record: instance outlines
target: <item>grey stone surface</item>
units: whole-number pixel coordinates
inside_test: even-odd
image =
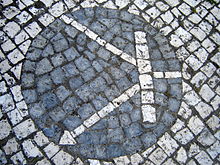
[[[82,121],[79,117],[75,116],[68,116],[63,122],[64,125],[67,129],[72,131],[78,126],[82,123]]]
[[[52,89],[53,84],[50,76],[46,74],[46,75],[41,76],[38,78],[37,79],[38,82],[37,87],[37,92],[42,93],[43,93]]]
[[[41,98],[42,102],[42,103],[45,108],[45,109],[49,109],[54,108],[59,104],[59,101],[55,94],[49,93],[45,93],[44,96],[43,94]]]
[[[73,64],[75,63],[71,63],[67,64],[61,68],[64,70],[66,76],[69,77],[76,75],[80,74],[79,73],[79,72],[75,65]]]
[[[22,75],[22,82],[21,82],[24,87],[32,87],[34,84],[34,79],[35,81],[34,74],[29,73],[25,73],[23,74]]]
[[[37,95],[35,90],[23,90],[23,95],[26,102],[28,104],[36,102],[37,98]]]
[[[65,51],[63,52],[65,53],[63,53],[68,61],[71,61],[75,59],[75,58],[81,56],[79,54],[74,47],[72,47],[70,48]]]
[[[57,68],[50,73],[51,77],[53,81],[56,85],[61,84],[63,83],[65,79],[64,80],[65,76],[63,70],[59,67]]]
[[[109,143],[121,143],[123,141],[124,135],[122,128],[115,128],[113,129],[109,129],[108,132],[108,136],[107,134],[109,141]]]
[[[69,81],[70,88],[74,90],[75,89],[76,89],[81,86],[84,82],[83,79],[79,76],[80,77],[71,78]]]
[[[156,117],[157,119],[155,123],[143,122],[143,115],[141,109],[142,104],[141,99],[141,91],[136,94],[124,102],[105,117],[100,119],[95,115],[107,105],[135,84],[140,84],[139,78],[140,74],[137,66],[131,64],[112,51],[101,45],[89,37],[85,32],[76,30],[72,25],[66,24],[61,20],[57,19],[40,33],[29,48],[23,69],[22,80],[22,94],[24,94],[30,113],[36,124],[45,134],[49,139],[57,144],[66,130],[75,132],[80,125],[88,126],[85,121],[98,120],[97,123],[88,128],[78,136],[74,138],[76,142],[75,146],[65,145],[63,147],[67,152],[79,157],[95,159],[111,159],[118,156],[131,155],[155,144],[157,139],[174,123],[180,105],[182,96],[181,88],[182,78],[154,78],[152,72],[163,72],[181,71],[181,67],[171,47],[167,44],[168,40],[160,35],[159,32],[146,23],[146,21],[123,10],[120,11],[96,8],[91,8],[81,9],[72,13],[66,13],[68,17],[73,18],[84,25],[114,46],[136,59],[135,31],[142,31],[146,32],[146,38],[149,51],[149,59],[153,71],[149,73],[153,79],[153,83],[154,101],[152,106],[156,108]],[[30,108],[35,102],[44,108]],[[139,8],[139,2],[135,1],[135,5]],[[31,72],[33,75],[27,77]]]
[[[78,109],[81,102],[82,101],[75,97],[70,97],[64,102],[63,107],[63,108],[66,112],[70,113],[69,112],[75,113],[76,109],[77,107]]]
[[[66,114],[65,110],[64,112],[62,108],[63,107],[57,107],[53,109],[52,108],[52,112],[51,110],[49,114],[52,119],[56,122],[58,122],[64,119]]]
[[[79,58],[75,60],[75,63],[77,67],[80,71],[84,71],[86,69],[91,66],[91,64],[87,59],[83,57],[79,57]]]
[[[97,110],[101,110],[104,106],[108,104],[108,100],[105,98],[101,96],[97,96],[93,101],[92,99],[92,102],[94,106],[96,109]]]
[[[78,113],[82,119],[85,119],[91,116],[96,112],[94,108],[93,108],[91,104],[86,104],[82,105],[78,110]]]
[[[47,73],[51,71],[52,71],[53,68],[51,64],[47,58],[42,59],[36,66],[36,69],[35,74],[40,75]]]
[[[57,97],[58,97],[61,102],[65,100],[71,93],[70,91],[63,86],[59,86],[56,90],[56,92],[55,92]]]
[[[127,129],[126,127],[125,134],[128,138],[130,138],[136,137],[142,134],[143,132],[143,130],[140,124],[136,122],[137,123],[132,123]]]
[[[93,79],[94,77],[95,79],[96,74],[94,69],[91,67],[87,69],[81,74],[83,79],[84,79],[85,83],[86,82]]]
[[[58,54],[53,56],[51,59],[53,66],[56,67],[61,66],[66,60],[62,54],[60,53]]]

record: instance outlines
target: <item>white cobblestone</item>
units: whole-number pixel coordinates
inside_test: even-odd
[[[114,159],[114,162],[119,165],[127,165],[131,162],[130,161],[127,156],[121,156],[119,157]]]
[[[220,154],[220,142],[218,141],[216,141],[211,147],[207,149],[207,151],[213,160],[214,159]]]
[[[208,129],[204,129],[200,135],[197,140],[198,140],[198,142],[202,144],[204,146],[209,146],[213,144],[216,140],[215,138]]]
[[[34,139],[38,146],[42,147],[43,146],[49,143],[49,139],[44,135],[42,131],[38,132],[37,133],[34,137]]]
[[[175,136],[173,137],[182,144],[184,145],[190,142],[194,137],[193,135],[188,128],[185,128],[181,130],[182,131],[177,132]]]
[[[139,15],[140,13],[138,9],[135,5],[131,5],[128,10],[128,12],[132,14]]]
[[[19,46],[19,49],[23,52],[21,53],[26,54],[31,43],[31,40],[28,40],[24,42]]]
[[[206,64],[206,65],[201,68],[201,72],[202,71],[207,75],[205,76],[211,77],[214,73],[216,69],[216,68],[213,64],[209,62],[209,63]]]
[[[207,84],[204,84],[200,90],[199,94],[200,94],[205,101],[209,102],[215,95],[215,94],[210,88]]]
[[[9,22],[4,26],[3,31],[8,34],[9,37],[13,38],[20,30],[21,29],[19,25],[15,22]]]
[[[142,105],[141,109],[142,111],[143,118],[143,122],[147,122],[145,121],[153,123],[156,122],[156,110],[153,106],[149,105]]]
[[[5,120],[1,120],[0,123],[0,131],[1,129],[0,134],[0,140],[1,140],[7,137],[11,132],[11,128],[10,124],[9,124],[7,119]]]
[[[129,0],[116,0],[115,3],[118,7],[119,5],[119,9],[121,9],[127,6],[130,2]]]
[[[190,146],[188,154],[189,157],[193,157],[199,153],[201,152],[200,148],[196,143],[192,143]]]
[[[192,35],[181,27],[179,27],[175,32],[175,33],[179,38],[180,36],[180,38],[184,43],[189,41],[190,39],[191,41]]]
[[[210,53],[216,48],[216,44],[213,43],[210,39],[206,38],[202,43],[202,46]]]
[[[11,95],[7,94],[0,96],[0,104],[2,107],[2,112],[7,112],[13,109],[14,109],[15,105],[14,107],[14,102]]]
[[[173,138],[167,133],[166,133],[159,139],[158,144],[166,153],[169,157],[170,156],[175,152],[178,147],[179,146]]]
[[[22,139],[26,137],[36,131],[35,125],[34,124],[32,120],[30,119],[28,119],[26,120],[15,127],[13,129],[18,139]]]
[[[11,52],[8,56],[9,60],[14,64],[16,64],[23,59],[24,59],[24,57],[22,53],[17,49],[15,49],[15,50]]]
[[[18,110],[22,116],[23,117],[27,116],[28,115],[27,106],[25,102],[26,101],[22,101],[18,103],[17,102],[16,106]]]
[[[13,139],[9,139],[6,144],[3,148],[6,154],[6,155],[10,155],[18,151],[19,147],[19,145],[16,140],[15,138],[11,138]]]
[[[158,8],[159,9],[162,11],[166,11],[170,8],[169,7],[168,5],[164,3],[159,1],[160,2],[156,2],[156,5]]]
[[[220,120],[217,116],[213,115],[214,116],[211,116],[209,120],[206,122],[209,127],[214,131],[218,130],[220,127]]]
[[[215,111],[216,110],[217,110],[220,106],[219,102],[220,104],[220,96],[216,95],[211,102],[211,104]]]
[[[200,85],[204,85],[203,84],[207,79],[206,75],[204,73],[200,72],[198,72],[191,80],[190,82],[198,88],[202,86]]]
[[[72,163],[73,159],[73,157],[67,153],[63,151],[61,151],[57,153],[52,159],[52,161],[53,161],[55,165],[60,165],[60,163],[61,161],[63,165],[70,165]]]
[[[157,148],[149,157],[150,160],[155,164],[161,164],[163,161],[164,163],[164,161],[167,157],[167,156],[161,148]]]
[[[20,113],[16,108],[15,110],[13,110],[7,113],[8,116],[13,125],[15,125],[19,123],[23,120],[23,118]]]
[[[11,157],[12,162],[15,164],[27,164],[27,162],[22,152],[23,151],[21,151],[17,153]]]
[[[16,84],[16,82],[14,78],[10,75],[7,73],[6,72],[3,76],[3,77],[6,81],[8,86],[12,86]],[[13,102],[14,101],[10,100],[11,101],[11,105],[13,105],[12,101]],[[8,100],[7,101],[8,103]],[[1,102],[1,101],[0,100],[0,102]]]
[[[44,150],[48,157],[49,158],[53,157],[59,150],[59,147],[52,142],[44,148]]]
[[[145,12],[150,16],[150,17],[154,19],[160,15],[160,11],[155,7],[153,7],[149,9]]]
[[[20,13],[20,10],[13,6],[10,6],[8,7],[2,11],[3,15],[8,19],[10,20],[11,19],[16,16],[16,15]]]
[[[196,41],[198,40],[193,39],[192,41],[187,44],[187,50],[188,48],[189,52],[193,52],[198,49],[201,45],[200,42]]]
[[[30,23],[26,28],[25,26],[25,29],[29,35],[33,38],[36,37],[37,34],[42,30],[38,24],[37,22],[32,22],[34,23]]]
[[[76,142],[73,138],[69,131],[66,131],[65,129],[64,133],[61,138],[59,144],[62,145],[72,145],[76,144]]]
[[[12,2],[13,4],[13,0],[2,0],[0,3],[1,5],[6,6],[10,5]]]
[[[153,87],[153,81],[151,76],[147,74],[142,74],[144,75],[140,75],[139,77],[141,88],[142,89],[152,89]]]
[[[175,123],[171,128],[172,132],[176,133],[177,131],[181,130],[184,126],[184,122],[179,119],[177,119]]]
[[[18,15],[15,17],[17,18],[19,23],[22,24],[26,23],[32,18],[30,14],[26,11],[23,11]]]
[[[195,155],[196,160],[200,163],[198,164],[204,165],[213,164],[213,162],[210,158],[206,152],[202,151],[196,156]]]
[[[141,100],[143,104],[150,104],[154,103],[154,95],[153,91],[142,91],[141,94]]]
[[[130,160],[131,158],[131,164],[134,165],[138,165],[142,163],[143,163],[144,159],[137,153],[132,155],[131,154]]]
[[[188,15],[191,13],[191,9],[190,6],[185,3],[182,3],[178,8],[183,14],[187,16]]]
[[[204,126],[203,122],[197,117],[199,116],[192,116],[189,121],[188,126],[192,132],[196,135],[197,135],[203,130]]]
[[[15,43],[18,44],[22,43],[23,42],[29,38],[28,34],[23,30],[21,30],[21,32],[17,35],[15,37]]]
[[[177,152],[176,160],[181,164],[185,164],[187,159],[187,155],[186,151],[182,146]]]
[[[187,104],[195,106],[198,102],[199,104],[200,99],[201,100],[197,93],[196,92],[192,90],[192,91],[186,93],[183,99],[184,99],[184,100]]]
[[[183,45],[183,43],[177,35],[172,34],[170,40],[170,44],[177,48]]]
[[[3,81],[1,81],[0,84],[0,92],[1,94],[7,92],[7,90],[6,83]]]
[[[205,32],[203,31],[198,27],[195,27],[191,29],[190,32],[190,33],[196,37],[197,39],[201,41],[204,40],[204,39],[206,36]]]
[[[106,2],[103,6],[104,8],[113,9],[117,9],[117,6],[111,1]]]
[[[55,18],[51,15],[47,13],[45,14],[39,18],[39,21],[45,26],[47,26],[55,20]]]
[[[41,160],[36,163],[36,165],[51,165],[51,164],[46,158],[42,160]]]
[[[4,52],[7,52],[12,50],[16,47],[14,43],[9,39],[1,45],[2,48]]]
[[[183,101],[180,107],[180,111],[179,109],[178,115],[179,115],[186,119],[190,117],[192,113],[192,111],[189,105],[188,105],[184,102]]]
[[[30,139],[25,141],[22,143],[22,144],[24,152],[27,157],[41,157],[43,156],[39,149],[38,150],[37,145],[36,147]]]
[[[212,107],[207,104],[203,102],[201,102],[195,106],[196,109],[199,113],[202,118],[204,118],[208,117],[213,110]]]

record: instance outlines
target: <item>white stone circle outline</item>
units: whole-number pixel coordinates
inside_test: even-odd
[[[69,20],[67,20],[69,19],[65,17],[64,13],[60,14],[62,15],[56,16],[55,16],[56,18],[60,17],[63,21],[64,19],[64,23],[66,21],[67,24]],[[28,44],[29,46],[25,48],[27,49],[23,51],[26,52],[25,51],[29,49],[31,43],[31,41],[29,40],[24,41],[27,42],[25,41],[29,42],[25,44]],[[48,24],[43,25],[46,27],[48,26],[55,20],[53,16],[52,17],[53,18],[52,21]],[[157,77],[164,76],[164,74],[162,73],[157,72],[159,73],[155,75],[159,76]],[[34,38],[42,31],[40,31],[36,33],[37,34],[33,36],[29,35],[33,38]],[[70,135],[71,138],[72,136],[68,131],[67,133],[63,133],[66,134],[67,138]],[[70,9],[74,8],[76,9],[75,11],[79,9],[78,7],[74,6],[69,8]],[[96,3],[94,6],[87,6],[89,7],[93,7],[98,6],[100,5]],[[139,15],[139,13],[134,12],[134,13],[127,11],[130,13],[137,15]],[[20,73],[18,70],[17,74],[18,72],[18,77],[20,77],[21,71],[20,69]],[[120,160],[121,155],[120,157],[116,157],[114,158],[115,160],[118,159]],[[106,6],[100,6],[103,8],[109,8],[108,6],[104,7]],[[49,12],[46,12],[45,15],[47,14],[51,16]],[[53,5],[51,4],[47,6],[49,8]],[[18,67],[22,68],[21,67],[21,63],[20,63]],[[183,81],[187,87],[188,84]],[[23,29],[27,28],[27,26],[23,28]],[[56,2],[55,4],[59,3],[60,2]],[[167,76],[170,76],[168,73]],[[190,91],[186,91],[184,92],[188,92]],[[164,135],[166,133],[165,131]],[[87,7],[82,7],[85,8]],[[147,153],[147,148],[146,151]],[[110,9],[112,9],[111,7]],[[34,23],[36,23],[35,21]],[[25,54],[27,53],[23,53]],[[27,113],[29,112],[25,112]],[[29,114],[25,114],[27,115]],[[147,20],[146,21],[147,23]],[[62,149],[61,150],[62,152]],[[143,152],[144,154],[144,151]]]

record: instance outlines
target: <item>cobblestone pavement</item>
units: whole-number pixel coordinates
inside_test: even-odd
[[[0,5],[1,10],[0,23],[0,157],[0,164],[57,165],[81,165],[85,164],[98,165],[133,165],[144,164],[148,165],[173,164],[201,165],[220,164],[220,113],[219,109],[220,99],[220,50],[220,5],[218,0],[214,2],[197,0],[86,0],[82,1],[76,0],[19,0],[15,2],[11,0],[1,0]]]

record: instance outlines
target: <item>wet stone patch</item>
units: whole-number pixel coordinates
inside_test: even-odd
[[[50,140],[58,144],[65,130],[73,131],[84,123],[88,118],[97,113],[135,84],[140,84],[140,65],[136,66],[123,59],[116,53],[108,50],[96,40],[92,39],[83,32],[70,25],[65,24],[62,20],[57,19],[37,36],[32,43],[28,51],[22,70],[22,93],[28,106],[30,115],[36,124]],[[177,78],[169,77],[168,73],[177,72],[181,72],[181,66],[167,40],[157,31],[149,25],[142,19],[125,11],[121,11],[99,8],[86,8],[67,14],[68,17],[72,18],[92,31],[106,41],[127,54],[137,60],[137,50],[135,38],[135,32],[140,31],[146,33],[145,39],[147,43],[149,54],[150,70],[152,77],[153,91],[139,92],[124,102],[107,115],[90,127],[85,129],[84,132],[74,138],[76,142],[74,145],[65,145],[66,150],[73,155],[85,158],[108,159],[124,155],[129,155],[145,149],[155,143],[160,136],[171,127],[176,119],[176,114],[179,109],[182,97],[182,82],[181,77]],[[144,122],[142,108],[144,101],[150,104],[155,110],[156,122]],[[156,74],[166,76],[152,76]]]

